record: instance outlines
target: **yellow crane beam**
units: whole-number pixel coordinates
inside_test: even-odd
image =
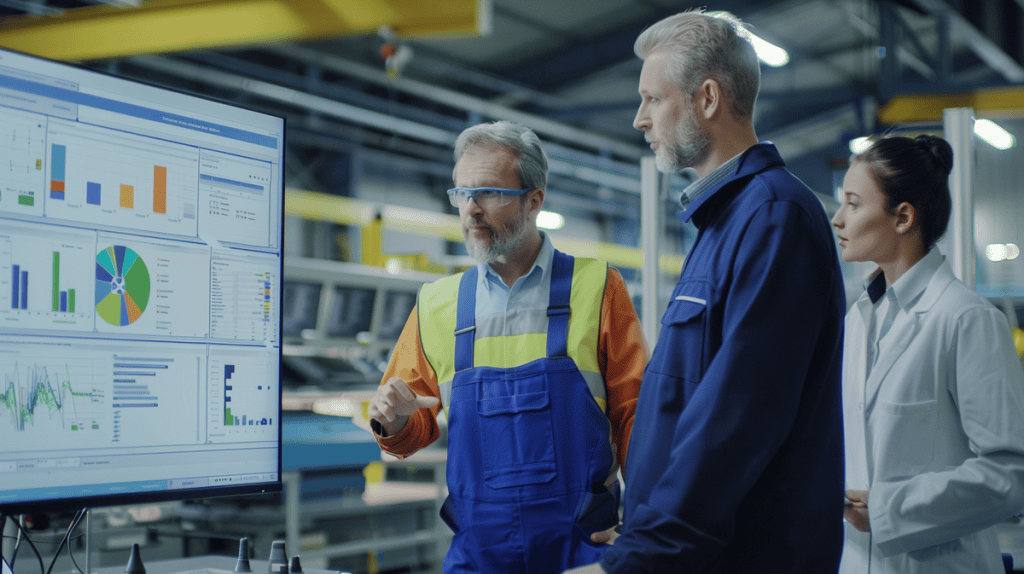
[[[1024,89],[1018,87],[985,89],[970,93],[950,94],[932,94],[902,95],[894,97],[878,110],[877,115],[880,122],[885,125],[891,125],[924,121],[941,121],[944,109],[971,107],[979,116],[993,119],[1003,117],[1021,117],[1024,112]]]
[[[417,209],[380,205],[365,201],[302,190],[287,189],[285,201],[285,213],[310,220],[329,221],[346,225],[367,226],[376,222],[378,215],[381,228],[438,237],[455,242],[464,241],[458,216]],[[640,249],[609,243],[552,237],[552,243],[559,249],[571,255],[604,260],[615,266],[638,269],[642,268],[644,255]],[[659,265],[663,273],[676,276],[681,270],[684,257],[679,255],[663,254],[659,257]]]
[[[150,0],[137,7],[103,5],[72,9],[57,14],[8,18],[0,22],[0,46],[57,60],[75,61],[136,55],[320,39],[352,34],[374,33],[382,26],[387,26],[399,36],[464,36],[490,33],[490,0]]]

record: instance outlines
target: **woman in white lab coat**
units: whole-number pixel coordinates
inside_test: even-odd
[[[844,202],[833,221],[845,261],[870,261],[879,265],[846,318],[843,387],[846,454],[846,522],[841,573],[1003,573],[1001,555],[994,526],[1024,508],[1024,375],[1014,349],[1007,320],[996,308],[956,279],[934,243],[945,232],[950,212],[949,177],[953,153],[947,141],[933,136],[881,138],[862,154],[854,156],[843,183]]]

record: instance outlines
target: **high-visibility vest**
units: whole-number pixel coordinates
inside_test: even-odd
[[[601,410],[606,413],[606,385],[598,363],[598,344],[601,314],[608,273],[607,262],[575,257],[570,297],[570,312],[567,342],[567,354],[572,358]],[[452,383],[455,374],[454,355],[458,290],[462,273],[422,286],[418,297],[417,316],[422,349],[437,378],[443,407],[447,416],[450,403]],[[547,320],[546,308],[528,311],[527,319],[518,323],[520,334],[502,335],[504,324],[502,315],[486,318],[477,318],[474,353],[474,366],[508,368],[523,365],[546,356]]]

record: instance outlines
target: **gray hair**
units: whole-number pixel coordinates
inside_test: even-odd
[[[669,56],[668,80],[680,86],[686,95],[693,95],[707,78],[715,80],[727,95],[731,114],[737,118],[751,118],[759,89],[760,70],[757,56],[749,39],[749,33],[739,19],[726,13],[709,15],[698,9],[680,13],[663,19],[641,33],[634,45],[634,53],[643,60],[651,53],[662,52]]]
[[[454,145],[454,157],[456,164],[469,149],[478,146],[490,148],[502,147],[508,149],[517,159],[516,171],[523,189],[533,189],[538,188],[547,190],[548,158],[537,135],[528,127],[509,121],[497,121],[495,122],[479,124],[468,128],[459,135]]]

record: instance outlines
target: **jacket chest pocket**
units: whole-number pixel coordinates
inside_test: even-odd
[[[875,473],[877,480],[901,479],[918,474],[926,470],[932,461],[937,430],[938,400],[929,400],[912,403],[894,403],[878,400],[871,414],[872,433],[875,437],[873,448],[877,462]]]
[[[705,338],[709,288],[704,282],[682,284],[678,287],[662,319],[662,330],[650,363],[650,368],[659,374],[681,378],[697,384],[701,379],[705,368]]]

